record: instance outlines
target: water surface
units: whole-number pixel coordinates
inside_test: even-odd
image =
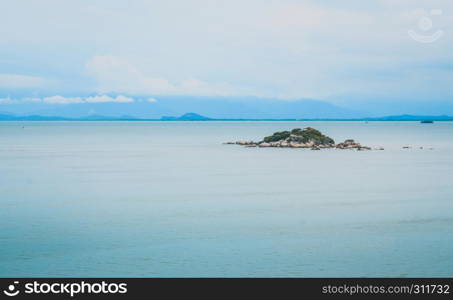
[[[252,122],[0,122],[0,276],[301,276],[453,276],[453,122],[422,124],[414,122]],[[222,144],[225,140],[258,139],[275,131],[313,126],[338,141],[353,137],[364,145],[385,147],[385,151],[370,151],[248,148]],[[407,150],[401,148],[406,145],[414,147]]]

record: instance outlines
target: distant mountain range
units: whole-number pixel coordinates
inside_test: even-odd
[[[284,119],[256,119],[258,118],[250,119],[241,118],[233,119],[210,118],[196,113],[187,113],[178,117],[172,116],[164,116],[160,118],[154,119],[140,118],[129,116],[112,117],[99,115],[91,115],[83,117],[72,118],[57,116],[50,116],[32,115],[20,116],[8,114],[0,114],[0,121],[421,121],[425,120],[438,121],[453,121],[453,116],[448,116],[444,115],[438,116],[427,116],[407,115],[389,116],[369,118],[325,118],[307,119],[309,118],[301,119],[292,118]]]
[[[317,119],[298,119],[300,120],[304,120],[317,121],[315,120],[324,121],[428,121],[426,120],[433,121],[453,121],[453,116],[442,115],[438,116],[431,116],[413,115],[409,115],[405,114],[403,115],[387,116],[377,117],[355,118],[339,118]]]
[[[166,121],[206,121],[215,120],[195,113],[187,113],[179,117],[169,116],[164,116],[159,120]]]
[[[411,101],[385,101],[381,99],[377,101],[359,100],[352,102],[341,100],[331,102],[312,99],[298,99],[288,100],[252,97],[220,97],[198,96],[155,96],[155,98],[127,95],[134,101],[125,103],[112,102],[52,103],[41,101],[25,101],[19,100],[1,101],[2,97],[9,100],[9,96],[0,94],[0,114],[35,119],[94,119],[98,120],[109,119],[159,119],[163,118],[175,120],[186,113],[191,112],[214,119],[244,119],[248,120],[263,119],[271,120],[280,119],[338,119],[342,120],[351,119],[374,118],[380,119],[381,116],[394,116],[398,119],[406,119],[402,114],[414,116],[433,116],[448,115],[453,116],[453,101],[427,101],[423,102]],[[65,97],[90,97],[96,95],[61,95]],[[108,94],[110,98],[118,97],[118,94]],[[28,94],[22,97],[30,97]]]
[[[122,116],[131,116],[138,119],[159,119],[163,116],[181,116],[188,112],[192,112],[215,119],[267,119],[322,118],[353,118],[365,116],[378,116],[362,111],[357,111],[340,107],[331,103],[315,100],[306,99],[294,100],[284,100],[247,97],[218,97],[160,96],[151,100],[135,97],[133,102],[127,103],[117,103],[113,102],[61,104],[38,102],[6,102],[0,103],[0,114],[20,116],[56,116],[71,119],[85,118],[87,116],[94,116],[101,119],[106,116],[117,119],[130,118]],[[114,97],[116,95],[108,95]]]

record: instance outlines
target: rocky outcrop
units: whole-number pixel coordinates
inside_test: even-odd
[[[365,150],[371,150],[371,147],[366,146],[362,146],[361,144],[356,142],[352,139],[348,139],[343,142],[336,145],[336,148],[339,149],[356,149],[360,151]]]
[[[300,144],[321,145],[334,145],[335,143],[333,139],[329,137],[324,135],[319,131],[310,127],[306,127],[308,128],[302,129],[298,128],[288,131],[277,132],[270,136],[264,137],[263,141],[268,143],[273,142],[287,143]]]
[[[371,148],[360,144],[351,139],[346,140],[336,145],[333,139],[323,134],[319,131],[310,127],[302,129],[298,128],[288,131],[275,132],[273,135],[265,137],[262,141],[257,142],[251,141],[247,141],[227,142],[223,144],[235,144],[247,147],[255,147],[266,148],[270,147],[293,148],[308,148],[314,150],[319,150],[328,148],[345,149],[356,149],[357,151],[370,150]],[[378,150],[384,150],[382,147]]]
[[[236,144],[246,146],[251,145],[255,145],[258,143],[251,141],[237,141]]]

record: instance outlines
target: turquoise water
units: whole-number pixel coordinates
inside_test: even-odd
[[[0,122],[0,276],[257,276],[453,276],[453,122],[422,124],[414,122],[238,122]],[[275,131],[307,126],[315,127],[338,141],[353,137],[364,145],[385,147],[385,151],[370,151],[249,148],[220,144],[225,141],[244,139],[258,139]],[[406,145],[414,147],[407,150],[401,148]]]

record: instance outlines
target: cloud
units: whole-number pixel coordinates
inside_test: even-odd
[[[84,98],[80,97],[67,97],[56,95],[42,98],[34,97],[27,97],[20,99],[0,98],[0,104],[13,104],[28,103],[32,102],[36,103],[57,104],[70,104],[93,103],[105,103],[109,102],[120,103],[129,103],[134,102],[133,98],[120,95],[113,97],[106,95],[98,95]]]
[[[52,104],[66,104],[81,103],[83,102],[82,98],[77,97],[73,98],[69,98],[56,95],[57,96],[46,97],[41,100],[45,103]]]
[[[299,30],[303,28],[309,28],[312,32],[337,30],[336,26],[366,26],[374,24],[376,21],[373,15],[361,12],[356,12],[352,10],[338,8],[332,7],[328,8],[309,3],[300,3],[296,4],[284,5],[275,11],[272,21],[263,25],[278,28],[298,28]],[[316,27],[316,31],[312,29]]]
[[[155,98],[148,98],[147,101],[153,103],[157,102],[158,100]]]
[[[49,82],[45,79],[40,77],[23,75],[13,74],[0,74],[0,88],[27,88],[40,87]]]
[[[0,104],[8,104],[13,103],[13,100],[12,99],[8,97],[9,98],[0,98]]]
[[[114,98],[111,97],[106,95],[98,95],[100,96],[95,96],[86,98],[84,101],[90,103],[101,103],[110,102],[127,103],[134,102],[134,99],[132,98],[120,95]]]
[[[249,95],[284,98],[305,98],[330,99],[354,96],[365,100],[378,94],[383,98],[403,98],[424,97],[431,91],[451,100],[453,72],[440,70],[453,62],[453,17],[453,0],[427,0],[327,1],[301,0],[259,1],[159,0],[137,0],[126,9],[115,1],[73,1],[69,3],[53,0],[27,1],[27,10],[23,10],[24,0],[12,1],[0,1],[0,11],[5,11],[0,28],[1,70],[0,87],[41,87],[43,78],[11,74],[40,74],[53,79],[51,86],[39,95],[85,95],[93,93],[106,94],[114,93],[152,97],[162,94],[189,95],[219,95],[224,96]],[[408,36],[408,29],[419,30],[419,15],[411,12],[422,7],[434,24],[430,31],[419,33],[430,34],[440,28],[446,34],[434,44],[417,43]],[[441,9],[444,14],[435,16],[429,14],[431,8]],[[438,65],[437,70],[422,68],[421,65]],[[0,97],[9,95],[9,90]],[[78,47],[84,51],[74,51]]]
[[[103,55],[99,56],[95,56],[86,63],[86,68],[89,74],[94,77],[98,84],[98,91],[105,93],[106,92],[148,93],[167,93],[172,91],[175,87],[169,83],[166,79],[157,78],[145,76],[140,70],[123,58],[110,55]]]
[[[132,94],[187,95],[214,95],[221,96],[243,94],[255,95],[254,93],[243,89],[233,88],[229,83],[210,83],[196,79],[185,79],[178,82],[171,82],[165,78],[146,75],[144,72],[124,58],[111,55],[100,55],[92,58],[86,64],[86,70],[96,81],[98,85],[97,90],[102,93],[128,93]]]

